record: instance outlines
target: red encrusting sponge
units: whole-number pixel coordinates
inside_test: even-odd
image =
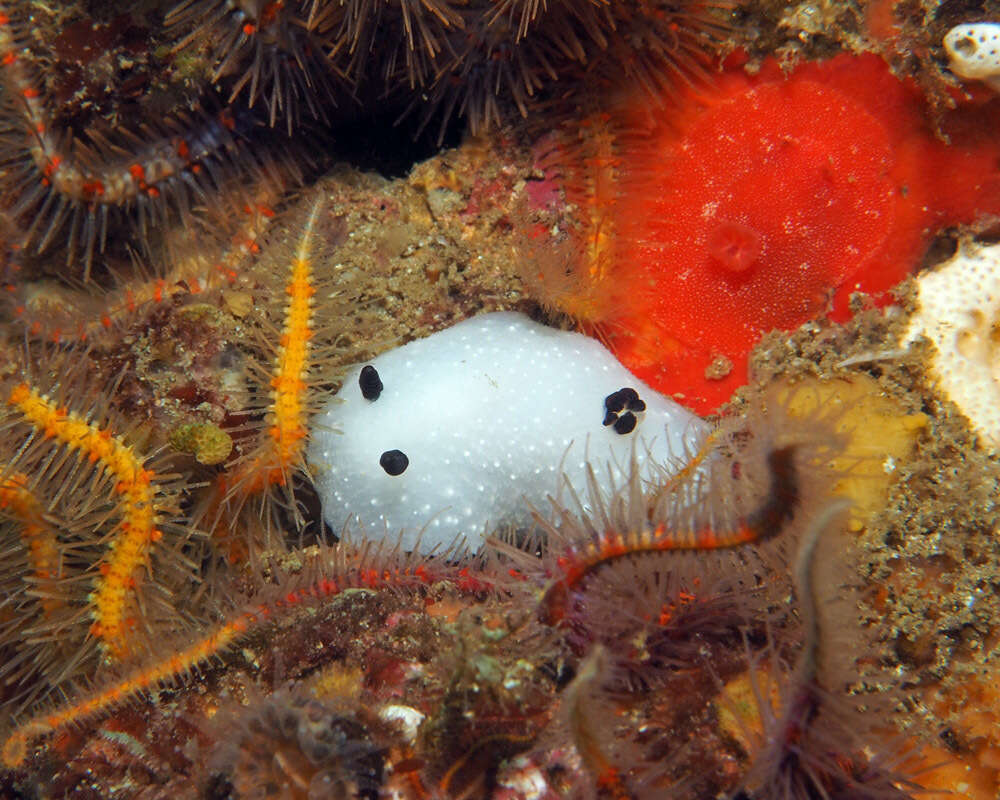
[[[930,114],[917,87],[894,77],[880,57],[842,55],[823,63],[804,63],[787,75],[771,60],[753,77],[731,66],[707,89],[689,90],[663,112],[642,101],[624,104],[612,114],[619,136],[613,171],[618,187],[618,201],[585,210],[585,226],[613,232],[614,242],[604,246],[602,269],[593,270],[584,245],[563,305],[557,293],[551,299],[555,306],[574,308],[575,293],[604,293],[607,301],[587,304],[595,316],[579,320],[585,328],[598,329],[620,359],[639,377],[702,413],[712,412],[746,381],[748,354],[764,331],[793,328],[825,313],[844,320],[851,292],[870,292],[880,304],[892,301],[887,292],[917,266],[932,236],[942,227],[1000,213],[1000,139],[989,133],[1000,129],[1000,101],[947,113],[939,123],[950,144],[936,136]],[[585,175],[589,165],[563,168],[564,176]],[[570,198],[587,192],[568,185]]]

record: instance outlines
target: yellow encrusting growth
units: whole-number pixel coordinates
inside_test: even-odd
[[[895,471],[895,464],[910,458],[920,436],[927,430],[929,419],[925,413],[906,409],[898,399],[886,393],[872,376],[858,373],[846,378],[826,380],[811,378],[800,381],[794,386],[784,380],[777,384],[778,397],[786,400],[789,414],[796,419],[808,419],[823,406],[841,409],[834,428],[844,438],[842,450],[831,461],[830,466],[840,475],[831,488],[835,495],[852,498],[853,504],[848,523],[849,530],[857,532],[864,528],[868,520],[882,507]]]
[[[7,404],[18,411],[26,422],[48,439],[54,440],[88,461],[113,478],[112,491],[118,496],[121,519],[118,526],[118,535],[113,539],[91,597],[93,622],[91,630],[114,658],[121,658],[129,654],[128,634],[131,623],[126,614],[128,596],[134,587],[134,577],[138,569],[148,564],[150,545],[160,540],[162,533],[157,527],[158,519],[154,473],[144,468],[144,460],[108,429],[99,427],[52,401],[25,383],[18,383],[9,393]]]
[[[196,423],[184,423],[173,430],[169,436],[170,445],[178,451],[192,454],[200,464],[211,465],[223,463],[229,456],[233,448],[232,438],[228,432],[211,422],[198,422]]]
[[[20,536],[26,550],[36,584],[41,591],[40,604],[47,617],[63,605],[54,592],[54,585],[61,577],[60,557],[56,540],[56,533],[45,519],[42,507],[35,495],[28,487],[28,477],[22,473],[16,473],[0,482],[0,511],[16,520],[21,525]]]

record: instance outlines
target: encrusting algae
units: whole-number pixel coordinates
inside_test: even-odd
[[[233,445],[232,437],[223,429],[212,423],[185,423],[180,425],[170,433],[169,442],[178,451],[192,454],[198,463],[208,466],[218,465],[226,461],[232,451]]]
[[[18,1],[0,4],[0,173],[4,294],[0,378],[0,797],[43,797],[664,798],[995,798],[1000,792],[1000,592],[1000,467],[968,403],[945,384],[939,358],[972,354],[988,367],[993,297],[936,264],[991,252],[1000,188],[994,129],[1000,98],[951,77],[940,42],[957,25],[990,21],[957,8],[902,3],[608,2],[152,2],[135,9],[68,3],[56,9]],[[351,365],[482,312],[516,310],[554,326],[583,328],[682,403],[716,415],[701,451],[678,453],[669,478],[647,482],[626,464],[621,481],[555,494],[521,530],[494,530],[479,553],[453,547],[424,555],[366,541],[358,525],[326,530],[305,454],[314,411]],[[771,95],[834,99],[843,113],[820,133],[771,111]],[[707,117],[719,121],[733,169],[696,157],[705,140],[651,162],[656,142],[680,143]],[[766,187],[748,159],[763,141],[793,171],[771,169]],[[949,342],[942,321],[960,304],[977,339]],[[659,287],[676,283],[697,293],[666,308]],[[818,195],[839,212],[837,231],[824,230]],[[688,213],[682,232],[654,209]],[[711,192],[740,180],[728,206]],[[705,258],[685,273],[692,247]]]

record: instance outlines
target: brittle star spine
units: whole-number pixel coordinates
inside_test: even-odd
[[[22,24],[6,4],[0,3],[0,67],[25,139],[6,182],[16,196],[11,215],[31,217],[24,236],[37,254],[47,251],[61,232],[68,228],[67,265],[72,265],[82,247],[85,280],[89,278],[95,250],[103,253],[108,236],[110,211],[134,210],[136,219],[131,224],[144,240],[150,223],[164,218],[172,205],[186,212],[192,199],[217,185],[221,173],[208,162],[229,162],[238,145],[237,118],[231,111],[189,117],[181,114],[158,125],[134,131],[115,129],[108,135],[95,131],[88,136],[89,142],[60,130],[50,105],[27,63],[27,40]]]
[[[771,538],[779,534],[800,505],[800,485],[795,462],[796,446],[787,446],[771,450],[766,457],[771,483],[766,496],[757,508],[738,519],[729,527],[708,524],[698,527],[675,527],[662,523],[650,528],[631,531],[609,530],[555,559],[558,574],[545,591],[539,605],[539,616],[551,622],[556,622],[563,617],[569,594],[592,574],[609,563],[644,553],[680,551],[703,551],[733,548]]]
[[[266,506],[272,501],[268,493],[276,488],[283,493],[282,503],[301,525],[301,515],[296,505],[292,477],[296,472],[305,470],[305,445],[308,434],[308,422],[312,409],[310,403],[310,382],[315,360],[314,341],[317,335],[314,301],[318,285],[314,273],[316,226],[323,208],[323,201],[317,201],[311,208],[295,247],[289,258],[288,277],[284,285],[285,301],[277,347],[269,337],[261,342],[262,349],[274,351],[269,365],[262,365],[256,370],[262,404],[256,409],[264,416],[264,428],[259,437],[259,444],[219,477],[203,515],[208,518],[206,526],[232,562],[246,557],[242,543],[231,541],[222,521],[239,512],[248,501],[256,497],[263,505],[255,506],[255,515],[269,525],[270,513]]]
[[[118,496],[121,519],[118,533],[109,547],[109,553],[90,597],[94,622],[90,631],[98,637],[112,657],[121,658],[129,653],[128,635],[129,623],[126,614],[128,596],[134,590],[133,577],[137,570],[148,565],[151,546],[162,538],[156,475],[144,467],[144,459],[111,432],[109,427],[99,427],[54,402],[23,381],[12,388],[6,400],[8,406],[16,410],[31,427],[45,438],[53,440],[112,477],[114,494]]]
[[[112,709],[159,686],[169,685],[216,658],[274,617],[286,613],[306,603],[325,600],[351,589],[390,589],[415,590],[449,578],[446,573],[439,574],[423,562],[401,564],[381,563],[380,554],[363,546],[359,552],[348,552],[349,546],[343,542],[332,548],[326,574],[301,587],[289,589],[270,602],[260,603],[233,616],[231,620],[220,625],[187,646],[171,652],[163,658],[137,668],[121,680],[82,699],[41,714],[17,726],[7,737],[0,748],[0,760],[7,768],[16,768],[25,762],[31,742],[107,713]]]
[[[39,591],[43,613],[48,616],[63,605],[55,588],[62,572],[56,532],[45,518],[42,505],[30,488],[27,474],[15,473],[0,482],[0,511],[16,520],[20,528],[20,537],[27,553],[35,585]]]

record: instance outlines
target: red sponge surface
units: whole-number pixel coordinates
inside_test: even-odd
[[[621,197],[600,212],[613,216],[614,243],[611,275],[615,301],[607,304],[609,318],[588,321],[603,326],[618,357],[641,378],[704,414],[717,408],[747,377],[747,355],[765,330],[793,328],[824,313],[844,319],[850,293],[863,290],[883,303],[891,299],[887,292],[917,266],[932,236],[941,227],[1000,212],[1000,138],[987,134],[1000,129],[1000,102],[963,109],[940,121],[949,143],[938,137],[917,89],[895,77],[879,57],[843,55],[823,63],[807,63],[786,75],[772,62],[752,78],[739,70],[722,75],[710,91],[689,94],[650,124],[648,103],[638,104],[621,125],[634,133],[623,139],[616,165]]]

